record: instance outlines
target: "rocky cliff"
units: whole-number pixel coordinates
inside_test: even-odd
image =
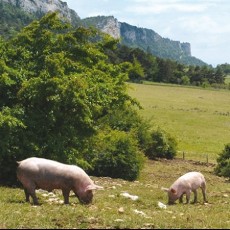
[[[137,45],[141,47],[147,51],[147,49],[152,51],[152,53],[158,56],[159,55],[164,55],[162,54],[166,52],[175,51],[178,56],[178,58],[183,55],[187,56],[191,56],[191,51],[190,44],[188,43],[180,43],[179,41],[175,41],[165,38],[161,37],[159,34],[152,30],[144,28],[139,28],[135,26],[130,25],[126,23],[121,23],[121,36],[123,39],[123,43],[127,45],[131,43],[133,47]]]
[[[99,16],[87,18],[82,20],[85,26],[94,26],[99,29],[109,34],[115,38],[119,38],[122,44],[126,45],[130,47],[139,48],[145,51],[149,52],[158,57],[172,59],[184,64],[201,65],[208,65],[202,61],[191,55],[191,46],[189,42],[182,43],[179,41],[174,41],[170,39],[161,37],[158,33],[150,29],[136,27],[123,22],[119,22],[117,19],[112,16]]]
[[[84,23],[89,26],[94,26],[103,31],[109,34],[115,38],[119,38],[122,44],[133,47],[137,47],[149,52],[157,56],[164,58],[176,59],[178,61],[183,59],[183,57],[191,57],[191,47],[189,43],[182,43],[179,41],[175,41],[165,38],[161,37],[158,33],[150,29],[143,28],[139,28],[122,22],[118,22],[118,20],[112,16],[104,17],[106,16],[97,16],[99,17],[94,17],[83,19]]]
[[[95,17],[92,17],[84,19],[82,19],[82,24],[85,26],[93,26],[106,33],[109,34],[116,39],[120,39],[121,35],[120,28],[121,24],[117,19],[112,16],[99,16]]]
[[[45,14],[50,11],[59,11],[62,16],[66,18],[71,22],[78,19],[80,20],[80,18],[74,10],[69,9],[67,3],[59,0],[1,0],[1,1],[12,4],[13,5],[29,13],[33,13],[40,14],[40,15]]]

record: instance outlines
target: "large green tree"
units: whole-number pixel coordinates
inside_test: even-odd
[[[96,158],[92,154],[97,151],[97,146],[93,146],[94,140],[98,133],[118,128],[103,123],[110,114],[116,115],[117,111],[134,109],[135,101],[130,98],[126,89],[127,74],[124,70],[123,64],[111,64],[108,60],[106,53],[116,47],[117,41],[108,36],[92,29],[79,28],[74,29],[67,23],[59,18],[57,13],[51,13],[25,27],[17,36],[6,42],[0,41],[0,119],[0,147],[1,151],[0,162],[2,169],[0,175],[0,179],[4,180],[5,176],[9,174],[9,167],[13,171],[16,166],[15,162],[29,156],[37,156],[49,158],[69,163],[75,163],[86,168],[92,168],[91,160]],[[135,179],[138,172],[130,177]],[[132,121],[126,126],[132,126]],[[125,131],[130,133],[132,128]],[[4,162],[9,162],[6,167]],[[133,119],[137,118],[137,114]]]

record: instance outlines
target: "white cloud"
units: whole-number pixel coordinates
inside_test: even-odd
[[[200,13],[204,11],[208,8],[211,3],[204,2],[198,3],[181,1],[175,0],[177,1],[169,1],[141,0],[136,0],[135,3],[128,6],[127,11],[139,14],[148,14],[152,13],[157,14],[170,12],[174,12],[195,13]]]
[[[191,31],[194,33],[206,33],[214,32],[216,33],[217,28],[218,30],[218,25],[210,16],[204,15],[202,15],[198,17],[183,17],[178,20],[178,23],[183,30],[186,30]]]

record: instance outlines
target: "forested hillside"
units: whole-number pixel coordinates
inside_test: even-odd
[[[23,28],[25,26],[32,22],[34,20],[41,17],[41,15],[27,13],[19,8],[14,6],[10,4],[8,4],[2,1],[0,1],[0,35],[7,38],[13,35]]]
[[[209,66],[189,66],[178,63],[169,59],[164,59],[158,58],[137,48],[129,48],[126,46],[118,46],[118,48],[112,52],[108,54],[112,63],[128,62],[132,63],[129,69],[129,81],[140,82],[144,80],[156,82],[173,83],[173,84],[190,85],[196,86],[209,87],[228,88],[229,86],[224,83],[225,78],[226,74],[221,66],[217,66],[215,69]]]

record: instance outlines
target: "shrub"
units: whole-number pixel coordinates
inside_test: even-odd
[[[229,177],[230,179],[230,143],[227,144],[227,146],[226,144],[224,149],[221,154],[220,152],[218,159],[217,157],[217,165],[214,170],[215,174],[219,175],[220,176]]]
[[[12,181],[15,183],[16,173],[16,158],[15,151],[20,157],[24,156],[23,147],[23,132],[25,128],[24,124],[16,117],[20,117],[20,115],[21,111],[16,109],[14,110],[15,109],[4,108],[2,112],[0,110],[0,131],[1,135],[0,144],[0,168],[1,166],[0,175],[0,184],[9,185],[10,185]]]
[[[129,133],[122,131],[116,130],[112,130],[106,134],[100,134],[100,145],[97,146],[97,150],[98,154],[95,154],[94,164],[94,169],[92,173],[97,176],[108,176],[112,178],[121,178],[127,180],[132,181],[138,178],[139,174],[144,162],[144,155],[139,151],[137,142],[135,138]]]
[[[157,130],[152,132],[151,135],[151,140],[149,143],[147,148],[146,149],[145,154],[149,159],[164,158],[169,159],[173,159],[176,155],[177,143],[175,139],[176,138],[174,138],[166,132],[158,128]]]
[[[100,123],[100,127],[109,126],[111,129],[116,130],[127,132],[131,132],[136,136],[138,143],[139,147],[141,151],[145,151],[146,146],[149,141],[150,137],[151,124],[151,120],[144,119],[144,118],[139,115],[137,110],[135,109],[131,109],[130,106],[123,106],[123,107],[113,110],[101,119]]]

